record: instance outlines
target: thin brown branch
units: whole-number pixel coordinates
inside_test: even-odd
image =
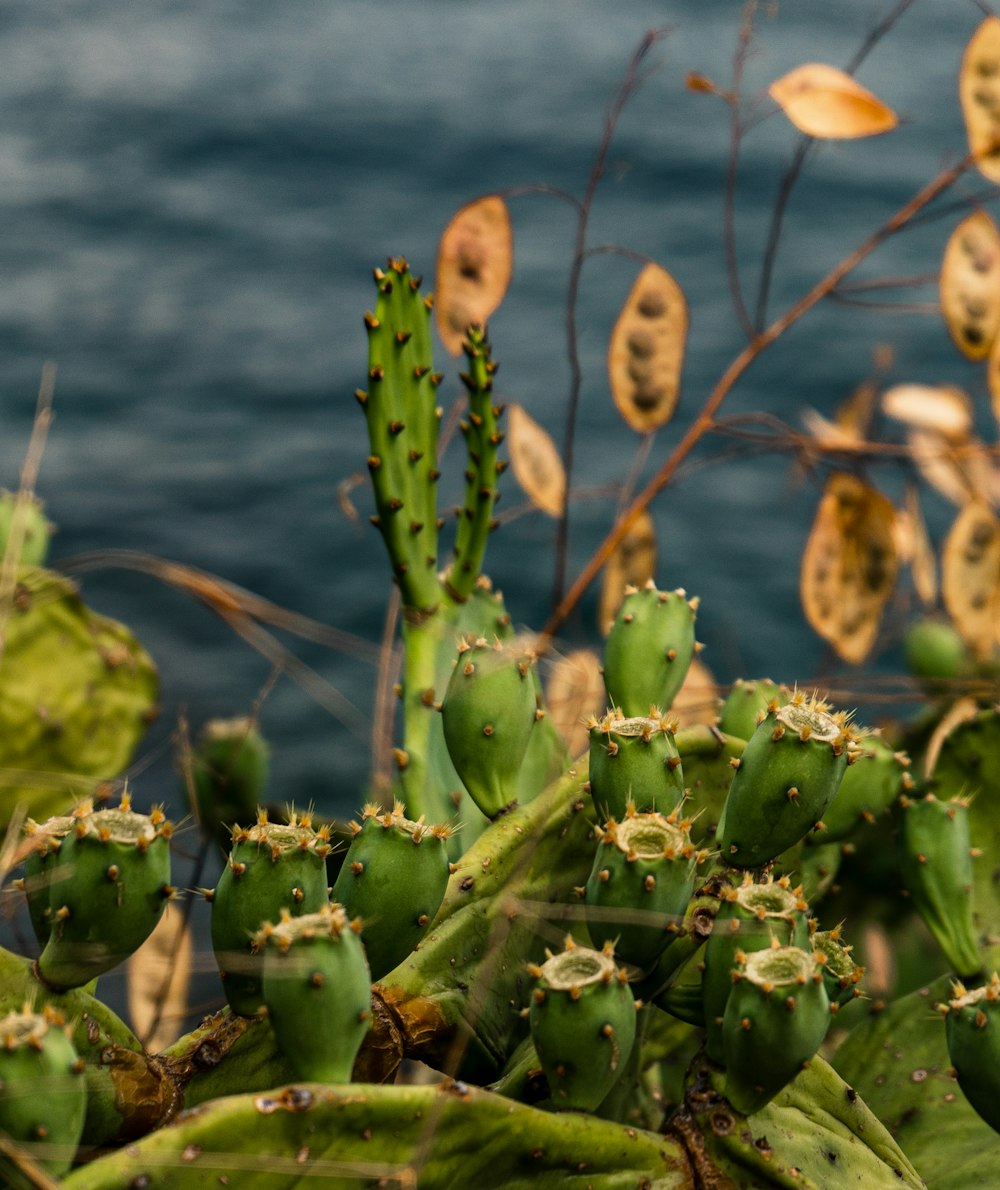
[[[733,64],[732,86],[726,97],[730,112],[730,143],[725,184],[723,234],[727,276],[731,295],[737,318],[747,340],[752,340],[755,332],[744,298],[740,280],[735,227],[735,207],[740,149],[744,132],[741,120],[741,92],[746,61],[753,36],[753,21],[757,5],[755,0],[747,0]]]

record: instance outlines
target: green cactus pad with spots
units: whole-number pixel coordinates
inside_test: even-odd
[[[954,986],[954,997],[947,1003],[946,1038],[949,1055],[963,1093],[982,1119],[1000,1133],[1000,978],[995,971],[985,985],[969,990],[960,984]]]
[[[649,715],[651,706],[668,709],[681,686],[696,649],[694,625],[698,602],[687,598],[683,589],[670,592],[660,591],[651,583],[642,589],[627,588],[625,598],[609,633],[604,650],[604,679],[609,701],[626,716]]]
[[[198,820],[202,828],[224,847],[229,843],[232,824],[251,820],[258,806],[264,804],[269,771],[269,748],[253,719],[241,715],[235,718],[209,720],[201,729],[190,760]]]
[[[590,726],[590,768],[591,790],[595,807],[603,817],[621,821],[632,807],[640,811],[657,811],[669,815],[684,799],[684,781],[681,762],[674,736],[674,724],[658,714],[647,716],[624,716],[615,711],[610,711],[600,719],[592,720]]]
[[[791,689],[770,679],[751,680],[739,679],[733,683],[720,711],[718,728],[725,734],[749,741],[760,720],[764,718],[771,704],[780,705],[786,704],[792,694]]]

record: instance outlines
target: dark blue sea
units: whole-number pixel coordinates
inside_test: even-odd
[[[0,485],[17,486],[43,362],[56,361],[55,416],[37,486],[58,529],[53,564],[93,551],[132,550],[207,570],[279,604],[377,645],[387,605],[390,576],[364,485],[350,491],[359,519],[350,519],[337,493],[368,455],[363,418],[352,396],[367,367],[362,312],[374,302],[371,268],[400,253],[431,278],[439,234],[455,209],[476,195],[542,183],[583,196],[609,104],[645,31],[670,25],[647,62],[655,66],[624,112],[594,204],[588,244],[623,244],[664,264],[685,288],[692,314],[682,399],[675,420],[658,433],[643,475],[664,459],[743,340],[733,312],[723,259],[723,196],[731,135],[726,103],[686,88],[689,70],[729,87],[743,6],[733,0],[489,0],[283,0],[282,4],[115,0],[8,0],[0,6]],[[349,816],[366,796],[375,669],[370,646],[336,650],[277,635],[350,705],[340,709],[285,676],[268,686],[275,658],[258,654],[205,607],[147,575],[109,566],[80,576],[89,603],[132,626],[162,669],[163,711],[140,752],[136,789],[183,814],[169,745],[182,711],[190,724],[247,712],[262,693],[261,722],[273,748],[272,798]],[[704,658],[720,681],[767,674],[788,680],[842,673],[799,611],[798,568],[823,472],[802,475],[787,452],[759,453],[730,438],[710,438],[656,506],[660,584],[700,595]],[[819,146],[794,192],[776,265],[770,312],[778,314],[966,147],[955,82],[963,47],[982,16],[971,2],[916,0],[865,61],[858,75],[903,117],[891,136]],[[723,407],[726,415],[766,411],[798,428],[804,405],[828,415],[869,372],[874,347],[891,343],[896,361],[889,379],[964,385],[987,410],[983,375],[950,347],[932,285],[889,295],[928,309],[900,314],[825,302],[754,365]],[[846,65],[889,3],[761,4],[743,78],[751,121],[740,155],[735,223],[740,276],[752,304],[774,199],[798,138],[765,97],[768,82],[806,60]],[[491,326],[501,399],[520,402],[560,440],[569,378],[563,315],[575,227],[571,208],[548,195],[513,196],[515,280]],[[610,404],[604,359],[608,335],[638,267],[625,256],[601,253],[585,264],[578,315],[582,372],[569,572],[575,575],[611,523],[616,501],[607,488],[629,471],[638,442]],[[534,513],[499,531],[488,564],[517,624],[541,626],[551,600],[554,523]],[[935,273],[957,211],[896,236],[859,269],[858,279]],[[596,586],[564,627],[560,649],[596,643]],[[905,601],[893,610],[878,668],[897,673]],[[450,504],[460,487],[461,459],[448,456],[441,503]],[[939,534],[953,511],[932,493],[925,512]],[[888,467],[871,476],[897,496],[906,472]],[[969,176],[952,197],[980,195],[986,184]],[[442,403],[460,391],[450,362]],[[502,508],[521,501],[509,477]]]

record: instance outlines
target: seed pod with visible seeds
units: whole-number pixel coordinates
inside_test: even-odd
[[[169,841],[173,828],[158,808],[148,816],[131,811],[131,798],[125,793],[118,808],[101,810],[79,818],[62,842],[49,887],[50,935],[37,963],[41,978],[54,989],[79,987],[128,958],[152,932],[174,890],[170,884],[170,860]]]
[[[325,905],[318,912],[294,917],[285,909],[277,926],[266,922],[254,938],[254,948],[263,954],[263,998],[283,1056],[290,1062],[298,1078],[323,1083],[349,1083],[354,1062],[371,1022],[371,979],[360,934],[361,921],[351,922],[341,905]]]
[[[442,900],[450,874],[446,842],[451,832],[449,826],[429,826],[405,818],[402,804],[397,802],[390,813],[374,805],[364,807],[361,824],[351,823],[354,836],[332,891],[333,901],[342,905],[348,916],[363,921],[362,935],[372,979],[379,980],[409,955],[426,932]]]
[[[668,709],[682,684],[693,656],[699,647],[695,642],[694,628],[698,599],[687,600],[684,590],[666,592],[658,590],[650,581],[643,589],[627,588],[625,598],[608,635],[604,652],[604,680],[610,702],[626,716],[646,715],[651,705]]]
[[[623,970],[617,968],[610,945],[599,951],[577,946],[567,937],[565,952],[549,957],[542,966],[530,968],[536,981],[528,1014],[532,1038],[550,1087],[553,1104],[557,1107],[594,1112],[611,1089],[628,1060],[635,1039],[636,1004]]]
[[[590,737],[589,776],[594,805],[603,817],[621,820],[627,815],[629,805],[640,811],[672,812],[684,797],[683,775],[680,758],[674,739],[674,725],[661,715],[657,708],[651,706],[649,716],[626,717],[614,710],[608,712],[600,719],[592,718],[588,724]]]
[[[745,1115],[761,1110],[813,1057],[826,1036],[831,1014],[820,966],[812,953],[796,947],[775,947],[747,955],[737,971],[725,1013],[723,1028],[724,1063],[726,1067],[726,1096],[737,1111]]]
[[[1000,976],[994,971],[986,984],[969,992],[958,980],[953,986],[953,998],[940,1009],[946,1013],[946,1033],[949,1056],[954,1067],[959,1085],[972,1107],[995,1130],[1000,1132]]]

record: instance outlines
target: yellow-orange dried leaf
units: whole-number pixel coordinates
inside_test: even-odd
[[[595,651],[583,649],[572,652],[558,660],[550,672],[547,684],[546,703],[551,719],[567,745],[570,755],[575,758],[588,749],[587,716],[599,714],[605,706],[606,696],[600,659]]]
[[[439,244],[436,273],[435,310],[437,325],[443,343],[452,356],[461,353],[467,327],[471,324],[484,325],[502,301],[510,281],[513,264],[513,245],[511,223],[505,202],[498,195],[489,195],[474,201],[461,208],[446,227]]]
[[[695,657],[690,664],[681,687],[671,704],[670,717],[677,720],[680,730],[697,725],[714,726],[718,721],[720,701],[718,687],[714,677],[705,664]]]
[[[154,931],[140,948],[129,958],[127,966],[127,999],[133,1030],[151,1054],[173,1043],[180,1031],[180,1024],[187,1010],[193,951],[190,930],[185,927],[184,915],[176,905],[169,903]]]
[[[998,336],[994,343],[987,362],[987,383],[991,399],[991,406],[995,418],[1000,424],[1000,336]]]
[[[967,441],[973,425],[973,412],[971,400],[963,390],[953,385],[934,386],[918,384],[902,384],[891,387],[883,393],[881,401],[882,409],[886,415],[913,427],[932,432],[954,443]]]
[[[978,657],[987,658],[1000,641],[1000,521],[991,508],[982,501],[972,499],[960,512],[946,539],[942,556],[942,594],[945,606],[958,632]]]
[[[606,564],[603,575],[598,621],[602,634],[607,635],[623,602],[626,585],[642,587],[655,576],[657,553],[656,533],[653,521],[648,511],[643,511],[620,542]]]
[[[960,507],[967,501],[971,493],[970,484],[954,447],[941,435],[931,431],[912,429],[907,433],[907,443],[912,460],[925,481],[948,500]]]
[[[970,152],[976,156],[978,169],[992,182],[1000,183],[1000,18],[989,16],[979,26],[966,46],[959,74],[959,92]]]
[[[514,475],[519,485],[534,505],[554,518],[559,518],[563,511],[566,487],[565,472],[560,454],[548,433],[519,404],[509,404],[507,443]]]
[[[772,83],[768,92],[793,125],[807,135],[827,139],[857,139],[887,132],[897,126],[898,118],[893,110],[844,71],[826,64],[811,63],[800,66]]]
[[[664,425],[672,416],[677,404],[688,328],[688,308],[682,289],[669,273],[658,265],[651,263],[645,266],[631,289],[611,335],[608,354],[610,386],[616,407],[629,426],[640,433],[648,433]]]
[[[910,485],[907,489],[904,509],[897,515],[897,522],[903,531],[897,537],[898,551],[910,568],[915,590],[922,603],[927,607],[931,607],[936,603],[938,591],[936,558],[919,502],[919,494],[916,485]]]
[[[993,220],[985,211],[977,211],[964,218],[950,236],[944,252],[940,277],[940,298],[942,312],[949,332],[958,349],[969,359],[978,360],[987,358],[1000,330],[1000,232]]]
[[[849,663],[861,664],[875,643],[884,607],[894,587],[898,565],[894,532],[895,510],[890,500],[851,474],[837,473],[830,477],[816,515],[804,553],[800,582],[801,599],[806,616],[813,628]]]

